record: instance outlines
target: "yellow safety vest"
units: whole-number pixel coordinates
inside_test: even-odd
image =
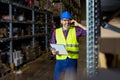
[[[70,27],[69,30],[66,40],[63,33],[62,28],[60,28],[56,29],[56,44],[64,44],[66,49],[68,53],[67,55],[65,54],[60,54],[56,55],[56,59],[59,60],[63,60],[67,58],[67,57],[73,59],[78,59],[78,50],[79,52],[78,41],[77,40],[75,27]]]

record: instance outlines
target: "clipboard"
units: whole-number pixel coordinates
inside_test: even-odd
[[[68,52],[66,50],[64,45],[62,44],[51,44],[49,45],[57,51],[59,51],[58,55],[59,54],[68,54]]]

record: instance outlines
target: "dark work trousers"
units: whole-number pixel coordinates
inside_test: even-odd
[[[75,80],[77,69],[77,59],[72,59],[68,58],[64,60],[56,60],[56,62],[54,74],[54,80]]]

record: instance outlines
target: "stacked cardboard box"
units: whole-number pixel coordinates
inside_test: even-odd
[[[7,28],[3,27],[1,28],[0,29],[0,38],[3,38],[8,37],[7,30]]]
[[[50,11],[52,10],[52,1],[50,0],[39,0],[39,6],[42,10],[43,9]]]

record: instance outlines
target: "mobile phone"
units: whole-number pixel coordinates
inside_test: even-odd
[[[74,26],[74,22],[70,22],[72,23],[69,25]]]

